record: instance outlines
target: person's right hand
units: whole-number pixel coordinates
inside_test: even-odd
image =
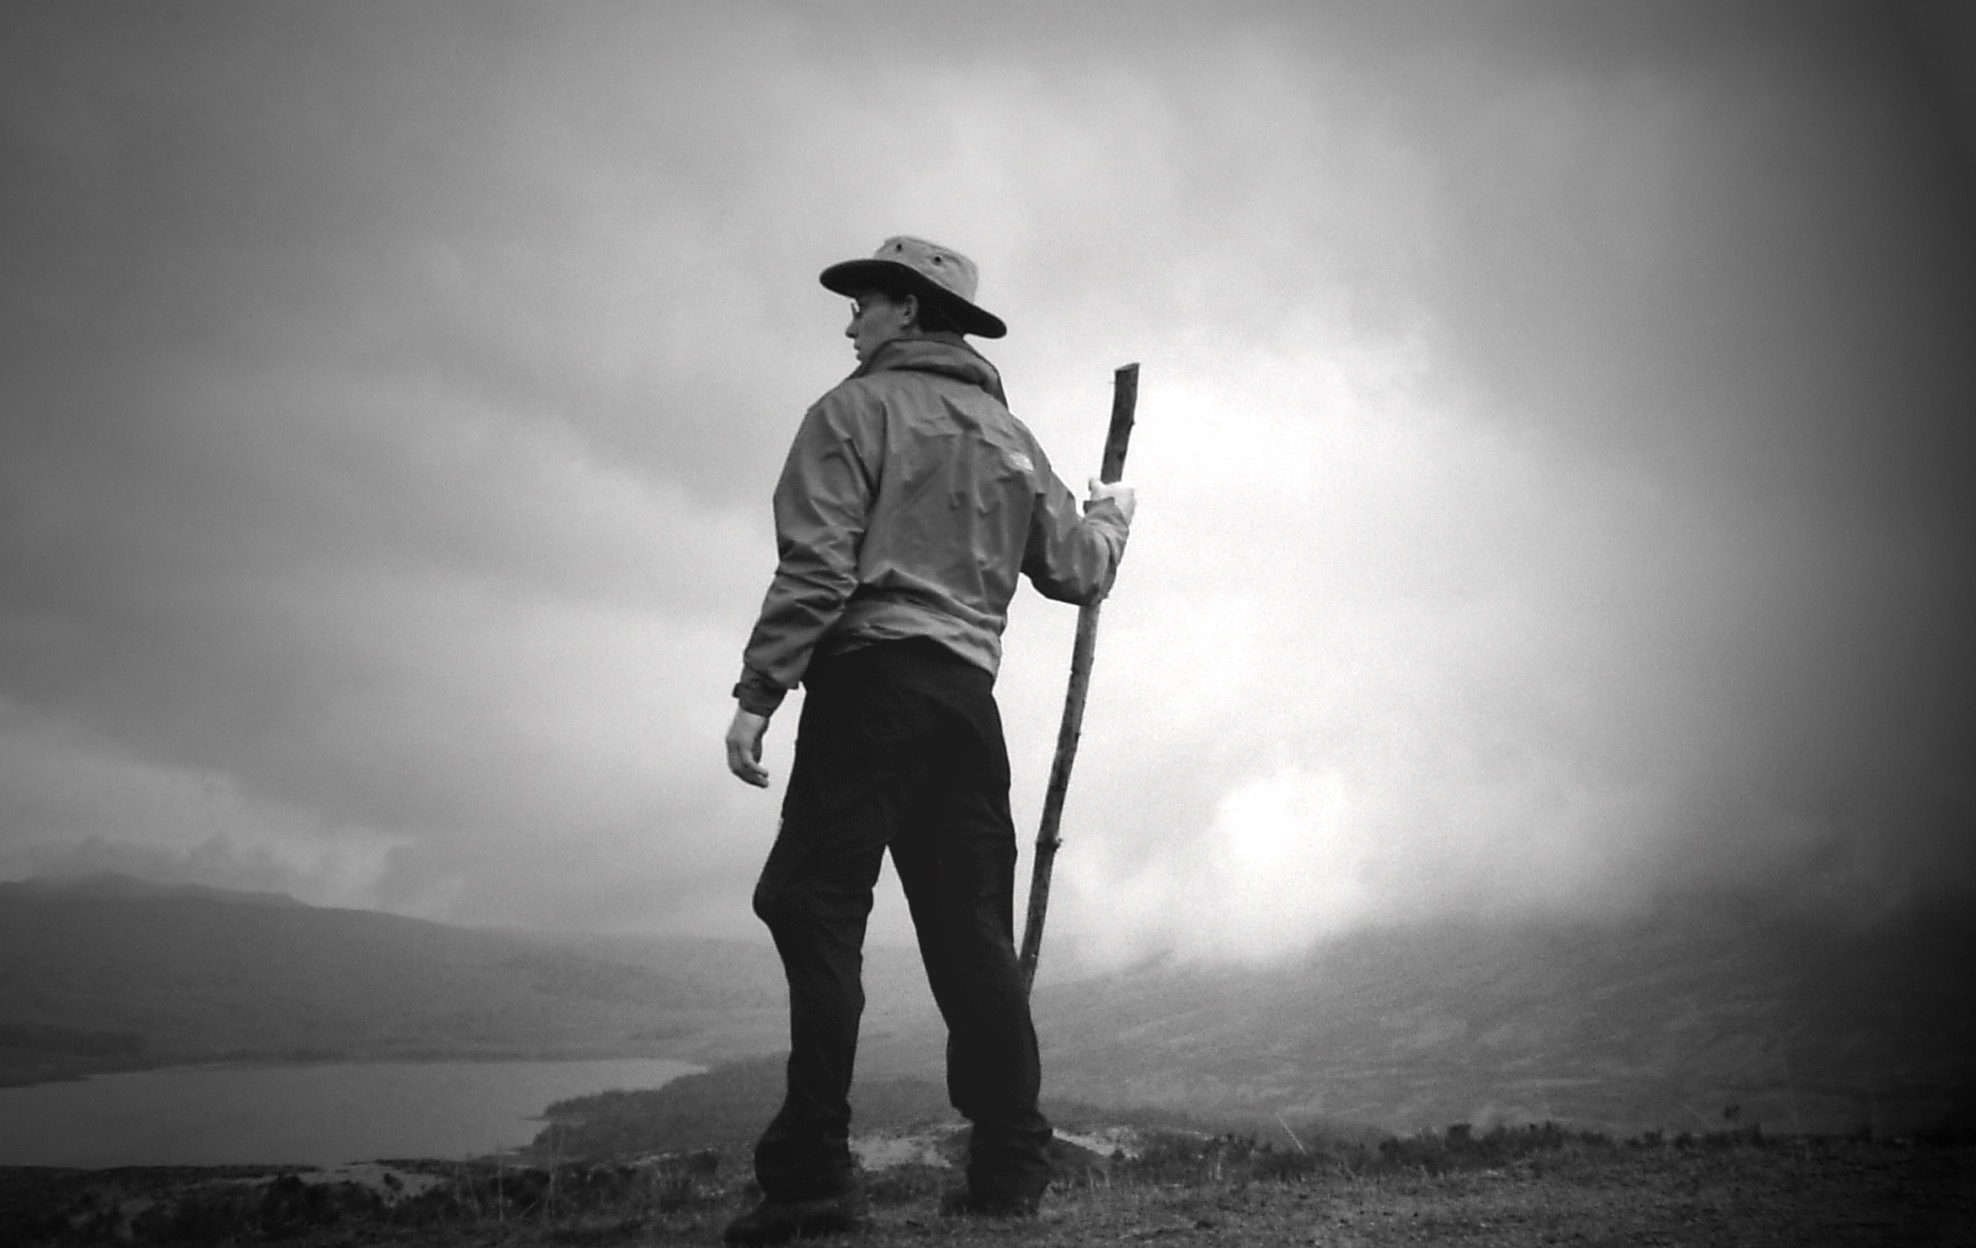
[[[737,707],[725,737],[726,758],[731,772],[746,783],[759,788],[767,787],[771,778],[761,763],[763,740],[769,717],[754,714]]]
[[[1136,490],[1125,482],[1105,483],[1094,477],[1089,479],[1090,496],[1085,509],[1099,502],[1109,500],[1118,506],[1128,526],[1131,524],[1136,508]]]

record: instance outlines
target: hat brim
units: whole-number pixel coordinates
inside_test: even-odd
[[[838,294],[851,298],[866,291],[879,290],[913,294],[936,304],[963,332],[984,338],[1001,338],[1007,333],[1006,325],[999,318],[935,283],[908,265],[891,260],[867,258],[843,262],[826,268],[819,276],[820,284]]]

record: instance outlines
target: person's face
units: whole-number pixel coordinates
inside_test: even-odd
[[[916,311],[916,302],[910,295],[900,300],[880,292],[865,292],[853,298],[851,318],[844,332],[853,341],[856,357],[861,364],[868,361],[882,345],[906,334],[910,328]]]

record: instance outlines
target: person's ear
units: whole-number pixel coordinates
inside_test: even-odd
[[[905,315],[904,324],[914,328],[918,328],[920,307],[917,295],[907,294],[901,298],[900,305]]]

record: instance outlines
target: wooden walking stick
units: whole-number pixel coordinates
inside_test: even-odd
[[[1066,698],[1039,828],[1020,962],[1026,990],[1033,986],[1040,951],[1054,858],[1061,843],[1059,828],[1071,770],[1081,733],[1081,724],[1094,654],[1101,603],[1095,602],[1080,608]],[[1115,483],[1121,476],[1136,407],[1139,364],[1131,363],[1115,369],[1113,407],[1098,477],[1103,483]]]

